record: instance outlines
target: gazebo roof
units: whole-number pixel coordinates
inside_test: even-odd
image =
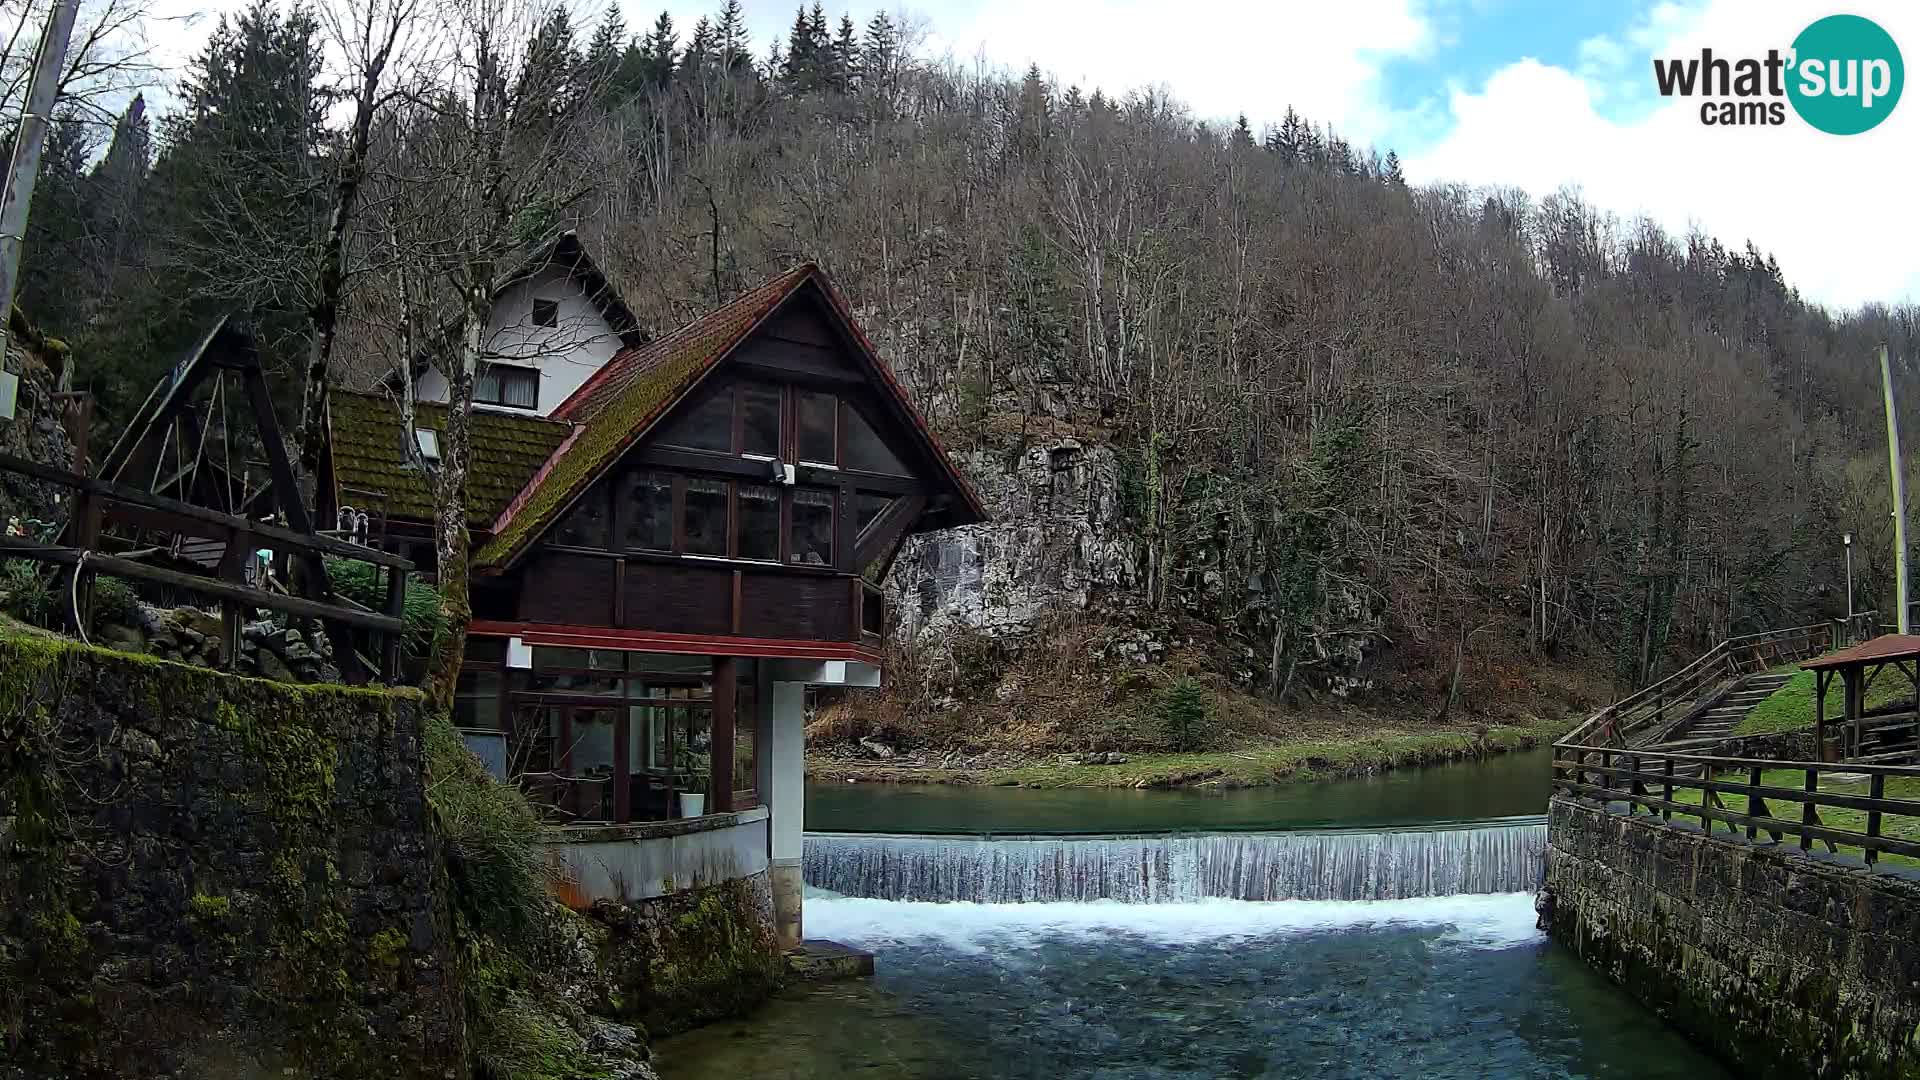
[[[1920,657],[1920,635],[1908,634],[1891,634],[1878,637],[1841,651],[1804,662],[1801,666],[1805,669],[1849,669],[1877,663],[1887,663]]]

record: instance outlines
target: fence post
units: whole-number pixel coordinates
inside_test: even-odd
[[[1666,804],[1661,809],[1661,814],[1663,821],[1670,821],[1672,816],[1671,804],[1674,797],[1674,775],[1675,763],[1673,757],[1669,755],[1664,758],[1664,769],[1665,779],[1663,800]]]
[[[1880,837],[1881,821],[1881,811],[1876,807],[1868,811],[1866,833],[1869,840]],[[1885,775],[1877,771],[1871,775],[1869,796],[1877,804],[1884,796],[1884,787]],[[1864,846],[1864,861],[1872,867],[1877,861],[1878,850],[1872,846]]]
[[[1749,782],[1750,788],[1747,794],[1747,815],[1749,819],[1745,832],[1747,840],[1754,840],[1757,835],[1757,819],[1760,815],[1758,808],[1763,807],[1764,803],[1760,801],[1757,793],[1754,789],[1759,786],[1761,778],[1761,768],[1753,765],[1749,770]]]
[[[1800,846],[1803,851],[1810,851],[1812,846],[1812,837],[1805,830],[1813,826],[1817,816],[1815,804],[1809,800],[1802,803],[1802,822],[1803,830],[1799,838]],[[1805,771],[1804,791],[1810,794],[1817,792],[1818,769],[1814,767],[1808,767]]]
[[[1716,797],[1710,785],[1714,778],[1714,771],[1711,765],[1703,761],[1700,765],[1702,787],[1700,791],[1700,814],[1703,831],[1711,836],[1713,823],[1710,811],[1710,801]]]

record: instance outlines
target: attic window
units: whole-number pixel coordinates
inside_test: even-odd
[[[421,459],[430,465],[439,463],[440,455],[437,431],[431,428],[415,428],[414,432],[415,440]]]
[[[542,298],[537,298],[532,301],[531,321],[533,325],[541,327],[558,327],[558,301],[554,299]]]

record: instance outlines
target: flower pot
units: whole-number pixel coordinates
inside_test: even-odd
[[[682,818],[690,818],[702,816],[704,812],[704,805],[705,797],[704,793],[683,793],[679,794],[680,813]]]

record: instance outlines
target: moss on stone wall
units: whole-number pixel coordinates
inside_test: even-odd
[[[653,1035],[671,1034],[716,1019],[743,1014],[778,990],[783,972],[782,956],[773,933],[771,894],[764,874],[626,905],[603,901],[593,907],[593,916],[611,927],[605,966],[614,981],[621,1015],[641,1021]]]
[[[332,687],[301,687],[243,678],[44,637],[0,634],[0,822],[0,928],[0,1077],[60,1075],[71,1079],[177,1074],[208,1058],[312,1077],[441,1075],[462,1062],[458,1009],[445,1006],[457,987],[444,961],[433,879],[439,856],[425,810],[418,694]]]

